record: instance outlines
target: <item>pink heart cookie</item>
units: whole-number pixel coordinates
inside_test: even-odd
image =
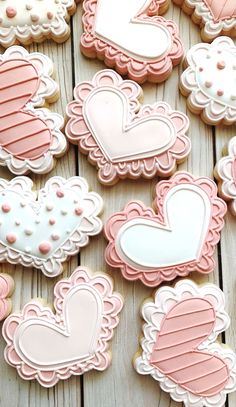
[[[18,175],[24,174],[30,171],[37,173],[47,173],[54,167],[54,158],[63,155],[67,148],[66,140],[61,130],[64,125],[64,121],[63,117],[47,109],[37,108],[44,106],[46,102],[51,103],[57,99],[59,90],[57,83],[52,79],[53,69],[53,63],[48,57],[40,53],[30,53],[22,47],[14,46],[5,51],[4,55],[0,55],[0,97],[1,101],[0,124],[0,165],[8,167],[11,172]]]
[[[173,279],[177,276],[185,276],[194,270],[203,273],[209,273],[213,271],[215,263],[213,257],[214,250],[220,238],[220,232],[225,224],[223,218],[226,212],[226,206],[223,200],[217,197],[217,188],[215,182],[206,177],[195,178],[187,172],[178,172],[169,180],[160,182],[156,188],[156,196],[154,204],[157,215],[152,208],[146,208],[142,202],[134,201],[127,204],[124,211],[116,213],[110,217],[105,226],[105,233],[108,243],[105,254],[105,260],[111,267],[120,268],[123,276],[129,281],[140,280],[146,285],[152,287]]]
[[[97,166],[99,181],[106,185],[111,185],[123,178],[131,178],[136,179],[142,177],[151,178],[157,175],[168,176],[174,172],[177,163],[181,162],[188,156],[191,146],[190,140],[186,135],[189,125],[189,121],[186,115],[180,112],[172,110],[168,104],[161,102],[151,105],[140,106],[139,100],[142,95],[142,90],[139,85],[132,81],[122,79],[118,74],[111,70],[104,70],[97,73],[91,82],[83,82],[77,85],[74,91],[75,100],[68,105],[67,112],[69,119],[66,129],[66,134],[70,141],[79,145],[80,150],[88,156],[91,163]]]
[[[180,63],[183,53],[183,47],[179,35],[177,26],[171,21],[167,20],[159,15],[165,12],[168,7],[169,0],[118,0],[84,0],[83,5],[84,12],[83,19],[84,32],[81,38],[81,50],[87,57],[92,58],[96,57],[103,60],[108,67],[113,67],[122,75],[128,75],[129,78],[139,83],[142,83],[147,80],[154,82],[162,82],[170,75],[174,66]]]
[[[1,321],[7,317],[11,311],[12,304],[10,298],[14,289],[14,282],[13,280],[8,274],[0,273],[0,321]]]
[[[119,314],[123,305],[123,301],[119,294],[113,292],[113,283],[109,276],[102,273],[91,274],[87,269],[81,267],[76,269],[69,279],[62,280],[55,285],[54,291],[55,299],[54,304],[56,313],[54,314],[51,309],[34,300],[25,305],[22,311],[11,315],[5,322],[3,329],[3,334],[7,344],[5,351],[6,361],[15,368],[21,377],[26,380],[36,379],[43,387],[52,387],[60,380],[68,379],[72,375],[81,375],[92,369],[101,371],[107,368],[111,361],[111,355],[108,349],[108,341],[112,338],[114,329],[119,324]]]
[[[142,316],[146,322],[143,328],[144,337],[141,342],[142,354],[135,357],[134,364],[136,371],[143,375],[150,375],[159,382],[162,389],[170,394],[173,399],[184,403],[185,407],[191,407],[195,405],[199,407],[224,407],[227,394],[236,390],[236,355],[232,350],[215,342],[218,335],[229,327],[230,321],[225,311],[225,301],[223,292],[216,286],[212,284],[207,284],[200,286],[189,280],[181,280],[174,288],[168,287],[162,287],[155,294],[154,301],[146,301],[142,308]]]
[[[201,28],[201,34],[204,41],[210,41],[218,36],[224,34],[232,36],[236,36],[236,7],[235,0],[173,0],[176,4],[182,7],[187,14],[191,15],[192,19],[195,23],[199,24]]]
[[[80,0],[8,0],[0,1],[0,44],[4,47],[8,47],[16,43],[20,43],[27,45],[34,41],[37,42],[41,42],[46,39],[50,38],[57,42],[63,42],[69,37],[70,31],[68,23],[70,17],[76,10],[76,3]]]
[[[89,243],[89,237],[99,234],[102,228],[102,223],[98,216],[103,206],[102,198],[94,192],[89,192],[88,184],[84,178],[74,176],[66,180],[61,177],[53,177],[47,181],[44,188],[39,191],[36,200],[36,193],[32,192],[33,181],[26,177],[16,177],[10,182],[0,178],[0,262],[18,263],[28,267],[34,267],[40,270],[49,277],[58,276],[62,271],[62,264],[69,256],[76,255],[80,249]]]

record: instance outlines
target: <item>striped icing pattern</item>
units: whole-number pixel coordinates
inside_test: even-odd
[[[198,351],[198,346],[209,337],[213,329],[215,321],[215,311],[212,304],[206,299],[200,298],[189,298],[181,301],[172,307],[163,320],[152,352],[150,364],[157,368],[174,382],[188,391],[196,395],[207,397],[213,396],[220,392],[225,386],[229,379],[229,370],[227,364],[221,357],[206,351]]]
[[[205,4],[208,6],[215,21],[217,22],[221,20],[226,19],[235,18],[236,16],[236,4],[235,0],[204,0]]]

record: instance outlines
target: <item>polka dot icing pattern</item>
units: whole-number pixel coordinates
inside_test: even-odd
[[[183,53],[183,49],[177,26],[171,21],[167,20],[159,15],[165,12],[168,7],[169,0],[118,0],[84,0],[83,5],[84,11],[83,20],[84,32],[81,38],[81,50],[88,57],[93,58],[96,56],[101,59],[110,67],[114,67],[122,75],[127,75],[131,79],[141,83],[147,80],[155,82],[160,82],[166,80],[171,73],[174,66],[181,62]]]
[[[70,32],[67,22],[69,15],[73,14],[76,8],[76,0],[4,0],[0,0],[0,44],[5,47],[13,45],[18,41],[24,44],[27,44],[33,41],[39,42],[47,38],[51,38],[59,42],[65,41],[68,37]]]
[[[143,328],[144,337],[141,342],[141,355],[135,358],[134,365],[137,372],[143,375],[150,375],[159,382],[161,388],[175,400],[179,402],[183,402],[186,407],[224,407],[227,394],[236,390],[236,355],[232,350],[215,342],[218,335],[229,327],[230,321],[225,311],[225,300],[223,292],[216,286],[212,284],[207,284],[200,286],[189,280],[181,280],[174,288],[168,287],[162,287],[155,294],[154,301],[146,301],[142,308],[142,316],[145,321]]]
[[[139,100],[142,96],[142,88],[133,81],[123,80],[118,74],[111,70],[104,70],[97,73],[91,82],[83,82],[77,85],[74,91],[75,101],[70,103],[67,107],[67,113],[70,119],[66,128],[66,134],[70,141],[79,145],[81,151],[89,155],[89,161],[98,167],[99,171],[98,175],[99,181],[106,185],[114,184],[121,178],[131,178],[136,179],[142,176],[148,179],[157,175],[164,176],[172,175],[178,162],[182,162],[188,156],[191,146],[190,141],[186,135],[189,125],[189,121],[186,115],[180,112],[172,110],[168,104],[161,102],[151,105],[140,106]]]
[[[72,375],[81,375],[92,369],[103,371],[111,364],[111,354],[108,348],[108,341],[112,338],[114,329],[119,323],[119,314],[123,305],[123,301],[119,294],[113,292],[113,283],[109,276],[102,273],[91,274],[89,270],[81,267],[76,269],[70,278],[57,283],[54,288],[55,302],[55,314],[36,300],[27,303],[21,312],[10,316],[3,327],[3,334],[7,344],[5,351],[5,357],[8,363],[16,368],[21,377],[27,380],[36,379],[43,387],[53,387],[59,380],[67,379]]]
[[[187,61],[188,67],[181,76],[181,89],[184,94],[188,96],[188,103],[189,107],[194,113],[201,114],[204,121],[213,125],[222,122],[226,124],[233,124],[236,120],[236,48],[233,41],[227,37],[221,37],[213,41],[211,45],[203,43],[193,46],[187,54]]]
[[[45,104],[55,99],[58,92],[58,86],[51,76],[53,72],[53,65],[51,59],[40,53],[30,53],[21,47],[15,46],[8,49],[4,54],[0,56],[0,97],[1,101],[0,124],[0,165],[7,166],[15,174],[24,174],[30,171],[37,173],[45,173],[51,170],[54,164],[54,157],[60,156],[65,152],[67,145],[64,135],[60,131],[64,124],[63,117],[55,113],[51,113],[48,109],[38,109]]]
[[[213,271],[215,263],[213,257],[214,249],[220,238],[220,232],[225,224],[223,218],[226,212],[226,206],[223,200],[217,197],[217,191],[216,184],[208,177],[195,178],[187,172],[178,172],[168,181],[161,181],[156,188],[156,198],[154,204],[157,214],[150,208],[146,208],[142,202],[134,201],[127,204],[124,211],[113,214],[105,225],[105,236],[109,242],[105,254],[105,260],[111,267],[120,268],[123,276],[131,281],[140,279],[144,284],[151,287],[159,285],[164,281],[169,281],[179,276],[186,276],[192,271],[197,271],[201,273],[209,273]]]
[[[46,276],[53,277],[62,272],[62,263],[71,255],[78,253],[80,248],[88,244],[90,236],[100,233],[103,224],[97,216],[102,208],[102,200],[99,195],[93,192],[88,192],[88,186],[85,180],[79,177],[73,177],[67,180],[60,177],[53,177],[46,184],[44,188],[39,191],[37,202],[35,195],[32,191],[32,181],[25,177],[18,177],[9,182],[0,178],[0,261],[8,261],[14,264],[18,263],[28,266],[33,266],[40,269]]]
[[[0,321],[1,321],[6,318],[9,314],[11,310],[11,304],[12,306],[11,300],[10,298],[14,289],[14,282],[12,278],[7,274],[0,273]]]

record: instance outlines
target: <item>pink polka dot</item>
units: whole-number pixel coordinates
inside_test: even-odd
[[[219,61],[217,64],[217,68],[220,70],[226,69],[225,68],[226,65],[224,61]]]
[[[49,20],[53,19],[53,13],[52,12],[48,12],[47,15],[47,17]]]
[[[223,96],[224,95],[224,91],[222,90],[218,90],[217,93],[218,96]]]
[[[79,216],[83,213],[83,209],[79,207],[78,207],[76,208],[75,209],[75,214]]]
[[[39,251],[43,254],[48,254],[50,252],[51,248],[51,244],[49,242],[45,241],[43,242],[41,242],[39,246]]]
[[[3,212],[6,213],[10,212],[11,208],[12,207],[8,204],[3,204],[2,207],[1,206]]]
[[[56,193],[57,197],[62,198],[64,197],[64,192],[62,190],[58,189]]]
[[[9,244],[12,244],[16,242],[17,238],[17,236],[13,233],[9,233],[6,235],[6,239]]]
[[[200,67],[199,70],[201,72],[204,70],[203,67]]]
[[[56,220],[52,218],[50,220],[49,218],[49,223],[50,225],[54,225],[56,222]]]
[[[58,234],[52,234],[51,237],[53,241],[56,241],[60,239],[60,235]]]
[[[14,18],[16,16],[17,12],[15,8],[14,7],[10,7],[10,6],[6,8],[6,14],[8,18]]]

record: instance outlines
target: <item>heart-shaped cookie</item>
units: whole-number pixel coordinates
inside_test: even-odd
[[[35,109],[35,107],[42,106],[47,102],[52,102],[57,98],[58,90],[58,86],[51,76],[53,72],[53,65],[51,60],[42,54],[38,53],[34,53],[30,54],[22,47],[15,46],[8,49],[4,54],[0,56],[0,98],[1,102],[0,123],[0,165],[6,166],[15,174],[20,175],[32,171],[36,173],[45,173],[50,171],[54,164],[54,157],[61,156],[66,150],[67,145],[65,137],[60,131],[64,124],[63,118],[58,114],[52,113],[47,109]]]
[[[98,272],[93,276],[87,269],[77,268],[68,280],[62,280],[54,286],[56,314],[35,300],[25,305],[21,313],[11,315],[6,321],[3,327],[3,334],[7,344],[5,351],[5,357],[8,363],[16,368],[21,377],[27,380],[37,379],[42,386],[47,387],[53,386],[61,379],[66,379],[73,375],[80,375],[92,369],[103,370],[109,366],[111,358],[107,343],[113,335],[113,331],[119,321],[118,315],[122,308],[124,302],[118,294],[113,292],[113,283],[109,276]]]
[[[180,88],[183,94],[188,97],[188,105],[190,110],[196,114],[201,114],[202,119],[208,124],[215,125],[221,123],[229,125],[236,122],[236,48],[233,41],[227,37],[219,37],[210,44],[201,43],[194,46],[188,51],[186,60],[188,67],[182,74]]]
[[[0,44],[5,47],[8,47],[17,43],[28,44],[34,41],[37,42],[41,42],[45,39],[51,38],[57,42],[62,42],[66,40],[71,32],[68,24],[69,16],[75,12],[76,8],[76,4],[79,0],[24,0],[5,0],[0,2]]]
[[[194,270],[203,273],[210,273],[214,268],[213,251],[220,238],[220,232],[224,224],[223,217],[226,212],[226,206],[223,200],[217,197],[217,189],[215,183],[207,177],[196,178],[185,172],[178,172],[168,181],[161,181],[156,188],[156,194],[155,207],[157,214],[150,208],[146,208],[141,202],[129,202],[123,212],[114,213],[105,225],[105,234],[109,243],[105,253],[106,262],[111,266],[120,268],[124,277],[129,280],[135,280],[139,279],[148,286],[155,286],[166,280],[172,280],[178,275],[185,276]]]
[[[102,210],[102,198],[94,192],[88,192],[88,186],[86,180],[80,177],[72,177],[67,180],[61,177],[52,177],[39,192],[37,201],[32,189],[32,181],[26,177],[18,177],[9,182],[0,178],[0,262],[8,261],[14,264],[18,263],[40,269],[44,274],[50,277],[54,277],[62,272],[62,263],[70,256],[78,253],[80,248],[88,244],[90,236],[100,233],[102,226],[101,220],[97,216]]]
[[[236,390],[236,356],[233,351],[215,342],[217,336],[229,327],[229,318],[224,309],[225,301],[223,292],[215,285],[209,284],[199,287],[190,280],[184,280],[177,283],[174,288],[162,287],[156,292],[154,301],[145,302],[142,309],[142,315],[145,321],[143,329],[144,337],[141,342],[142,350],[141,355],[135,358],[134,364],[138,373],[145,375],[150,374],[155,380],[159,381],[162,389],[170,394],[174,400],[183,402],[186,407],[192,407],[196,405],[200,407],[222,407],[225,403],[226,395]]]
[[[150,178],[157,175],[164,176],[172,175],[177,163],[184,160],[189,153],[191,146],[190,140],[185,136],[189,126],[189,121],[186,115],[180,112],[172,110],[168,104],[161,102],[151,105],[144,105],[140,108],[139,100],[142,95],[142,89],[135,82],[124,80],[112,70],[104,70],[97,73],[91,82],[83,82],[77,85],[74,91],[75,101],[70,103],[67,108],[69,119],[66,129],[66,134],[70,141],[79,145],[82,152],[89,155],[89,161],[99,168],[98,178],[102,183],[110,185],[116,182],[121,178],[129,177],[135,179],[141,177]]]
[[[7,317],[11,311],[12,303],[10,298],[14,289],[14,280],[7,274],[1,273],[0,276],[0,321],[1,321]]]
[[[189,15],[191,15],[194,22],[199,24],[202,29],[201,34],[204,41],[210,41],[218,36],[222,34],[230,35],[234,37],[236,34],[236,7],[235,0],[175,0],[173,2],[182,7],[185,12]]]
[[[171,73],[174,66],[180,62],[183,54],[183,48],[179,36],[178,28],[174,23],[159,16],[167,10],[169,4],[169,0],[118,0],[84,0],[83,5],[84,12],[83,19],[84,32],[81,38],[81,50],[88,57],[92,58],[97,57],[104,60],[108,67],[113,67],[122,75],[128,75],[129,78],[139,83],[142,83],[147,80],[154,82],[160,82],[166,80]]]

